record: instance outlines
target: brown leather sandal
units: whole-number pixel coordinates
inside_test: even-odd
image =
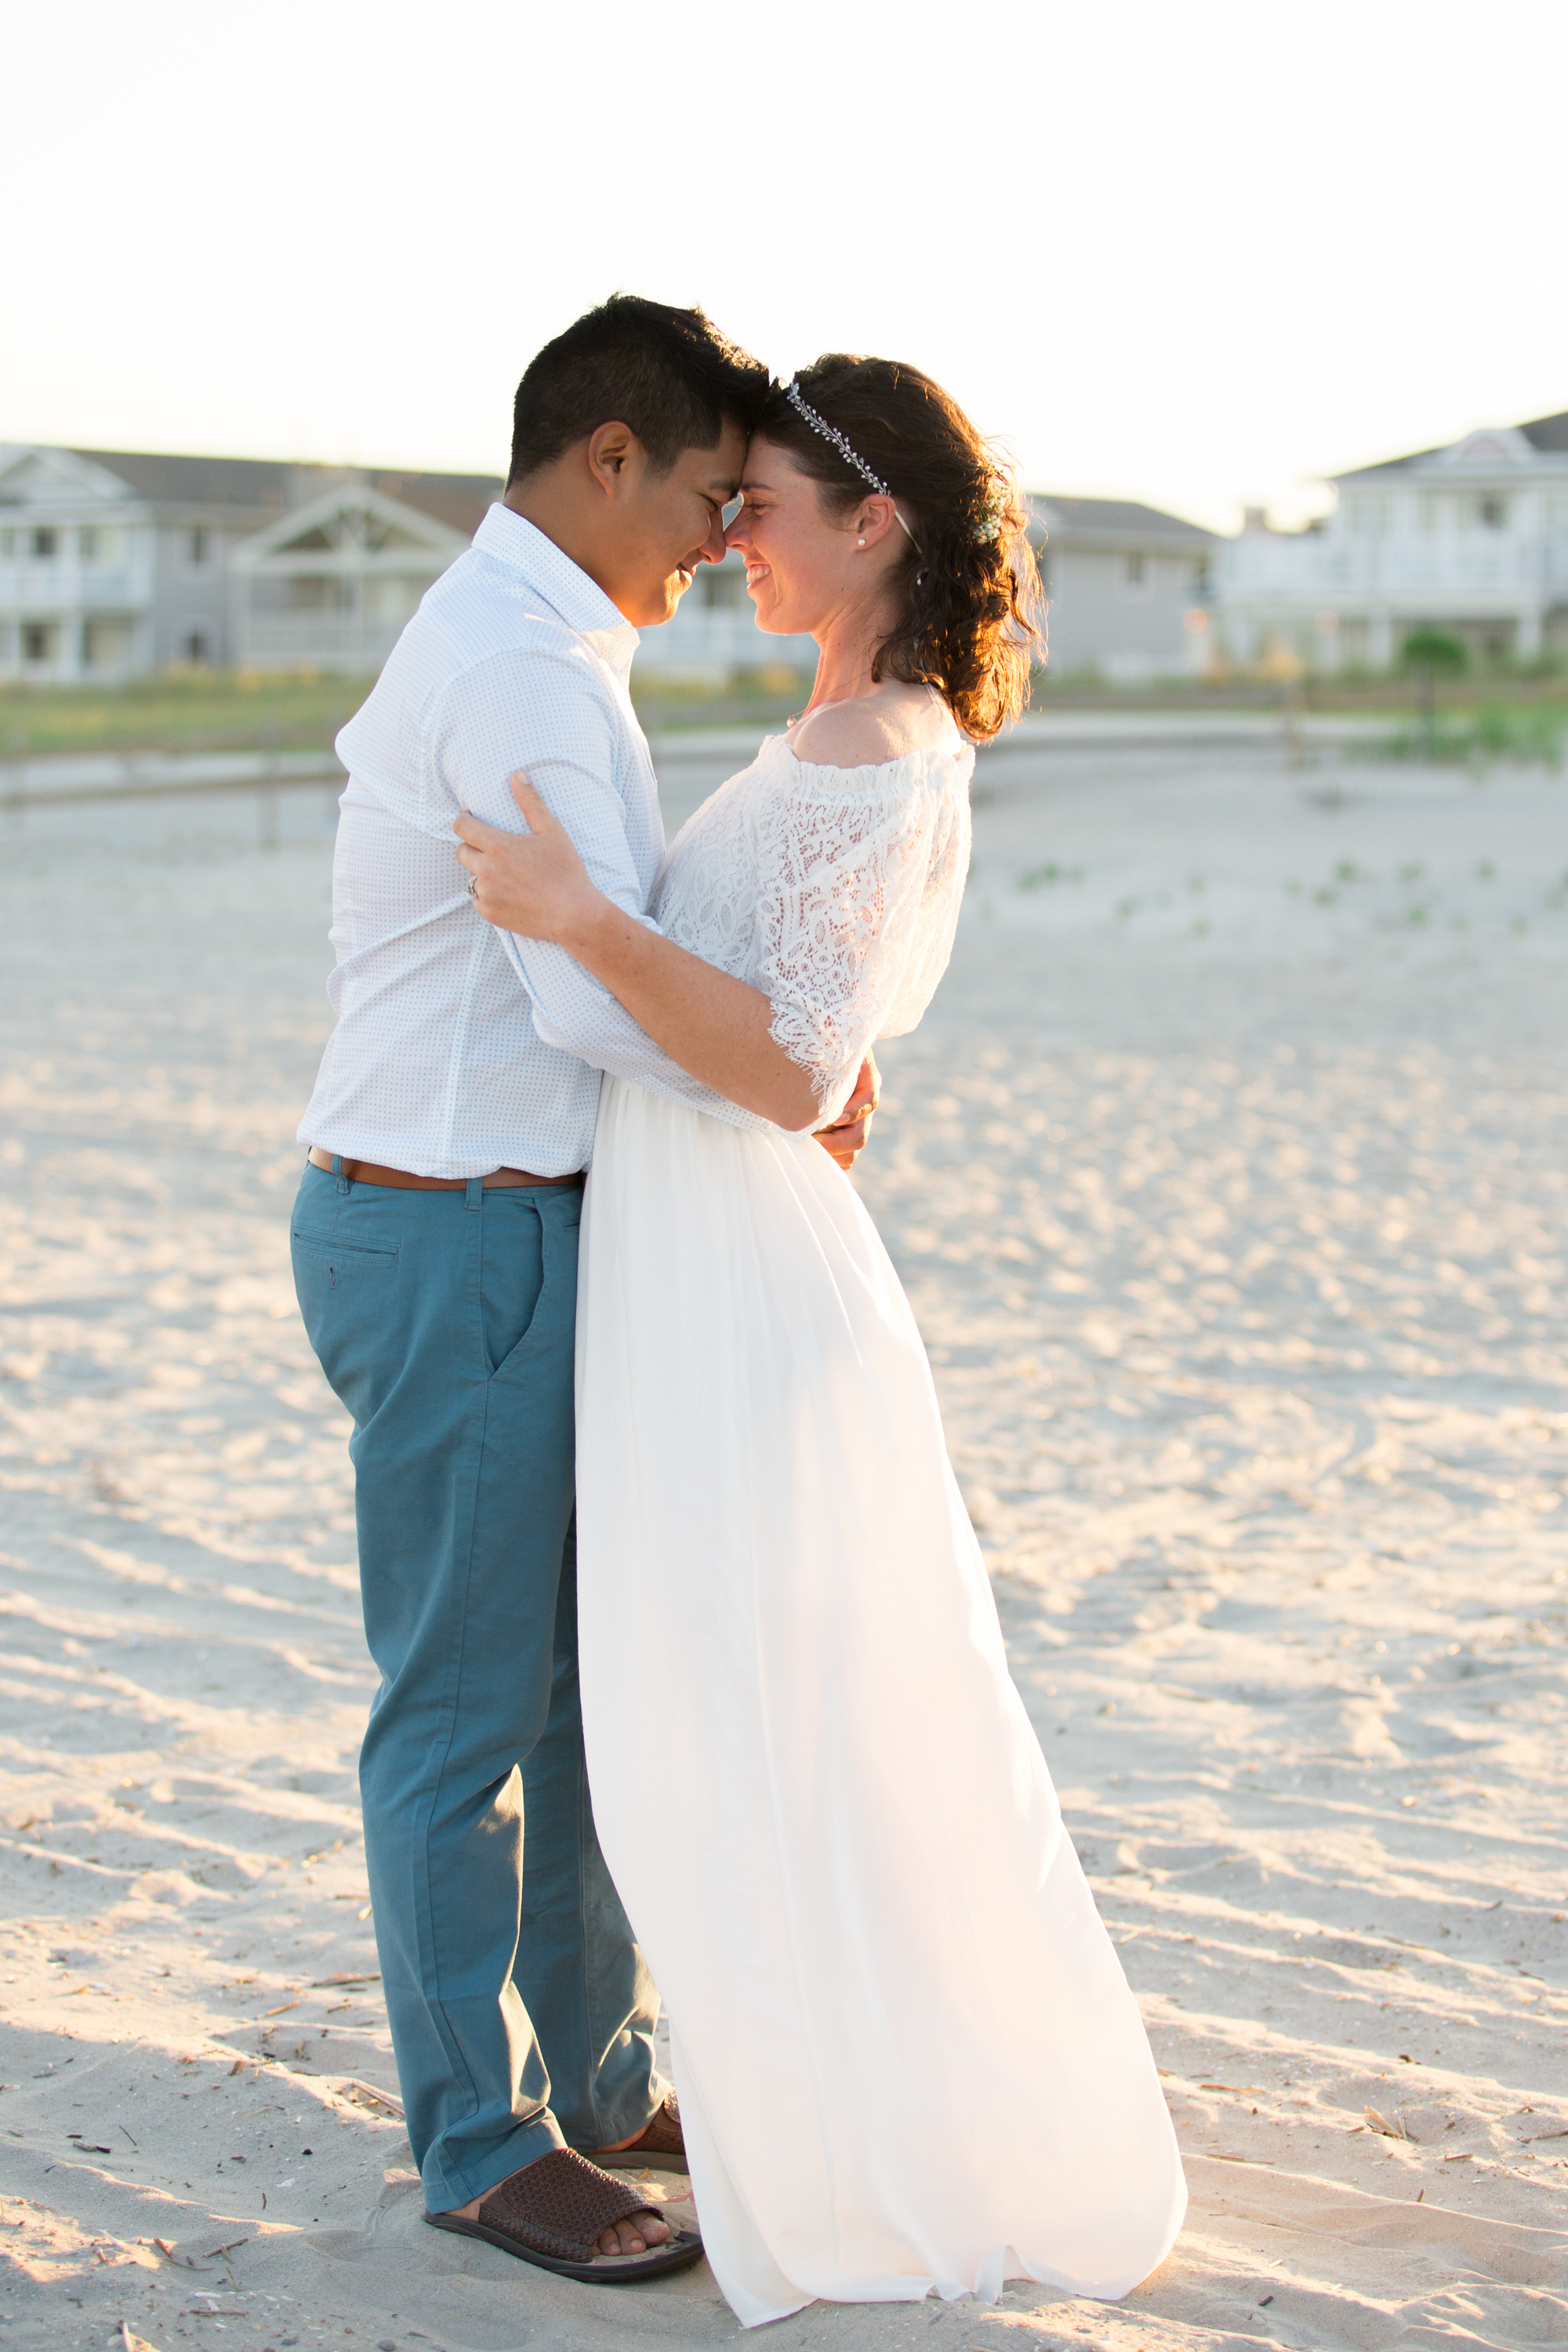
[[[479,2238],[542,2269],[572,2279],[606,2284],[636,2282],[684,2269],[702,2257],[702,2241],[696,2231],[674,2229],[669,2239],[638,2255],[606,2256],[596,2252],[596,2238],[610,2225],[654,2209],[625,2184],[613,2179],[575,2151],[559,2147],[510,2176],[488,2194],[472,2221],[452,2212],[425,2214],[431,2226]]]
[[[688,2175],[689,2170],[685,2149],[677,2095],[670,2091],[638,2137],[622,2148],[588,2151],[588,2160],[600,2168],[612,2170],[619,2168],[658,2170]]]

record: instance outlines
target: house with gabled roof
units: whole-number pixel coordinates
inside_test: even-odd
[[[1260,511],[1250,512],[1241,538],[1227,544],[1219,571],[1216,622],[1225,657],[1237,666],[1331,671],[1352,667],[1387,668],[1414,631],[1431,626],[1461,639],[1479,658],[1530,662],[1549,655],[1568,656],[1568,411],[1516,425],[1475,430],[1455,441],[1330,477],[1335,504],[1328,516],[1304,531],[1274,532]]]
[[[352,674],[378,670],[428,587],[468,546],[473,534],[363,483],[342,483],[237,542],[231,556],[233,657],[242,666],[268,671],[309,666]]]
[[[465,546],[503,483],[493,478],[156,453],[16,446],[0,447],[0,679],[47,682],[123,679],[176,665],[227,664],[374,670],[427,587]]]
[[[1048,604],[1048,674],[1053,679],[1092,675],[1112,683],[1137,684],[1203,672],[1210,660],[1210,581],[1217,536],[1189,520],[1139,502],[1041,493],[1030,499],[1030,537],[1037,549]]]

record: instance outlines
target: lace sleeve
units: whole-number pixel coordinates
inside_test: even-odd
[[[849,771],[804,767],[802,784],[771,805],[757,838],[760,963],[754,980],[773,1003],[772,1036],[810,1076],[823,1118],[832,1118],[847,1099],[864,1056],[878,1038],[905,1033],[920,1021],[949,960],[967,865],[968,814],[964,778],[942,772],[952,761],[916,756],[879,767]]]

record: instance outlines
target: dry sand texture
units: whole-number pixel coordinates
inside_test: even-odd
[[[932,1342],[956,1460],[993,1560],[1016,1670],[1152,2030],[1191,2170],[1190,2227],[1163,2271],[1115,2311],[1016,2286],[1002,2305],[809,2311],[772,2332],[787,2347],[1106,2347],[1535,2346],[1568,2336],[1568,2109],[1563,1712],[1568,1612],[1563,1360],[1568,783],[1284,765],[1251,751],[1041,752],[982,769],[975,874],[952,972],[925,1030],[888,1052],[889,1104],[863,1181]],[[4,855],[3,1726],[5,2344],[36,2352],[108,2345],[687,2347],[736,2335],[706,2271],[637,2294],[560,2287],[493,2252],[422,2231],[374,1971],[352,1769],[371,1680],[358,1632],[344,1433],[294,1319],[284,1240],[297,1118],[322,1034],[329,826],[302,794],[268,856],[244,802],[30,817]],[[677,816],[700,785],[670,777]]]

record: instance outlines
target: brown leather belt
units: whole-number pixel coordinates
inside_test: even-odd
[[[342,1174],[352,1181],[395,1189],[464,1190],[468,1179],[444,1179],[416,1174],[384,1165],[346,1159],[342,1160]],[[527,1187],[581,1183],[584,1180],[580,1171],[564,1176],[547,1177],[504,1167],[486,1174],[479,1180],[484,1189],[522,1186]],[[331,1173],[333,1155],[320,1147],[311,1146],[308,1155],[311,1165]]]

